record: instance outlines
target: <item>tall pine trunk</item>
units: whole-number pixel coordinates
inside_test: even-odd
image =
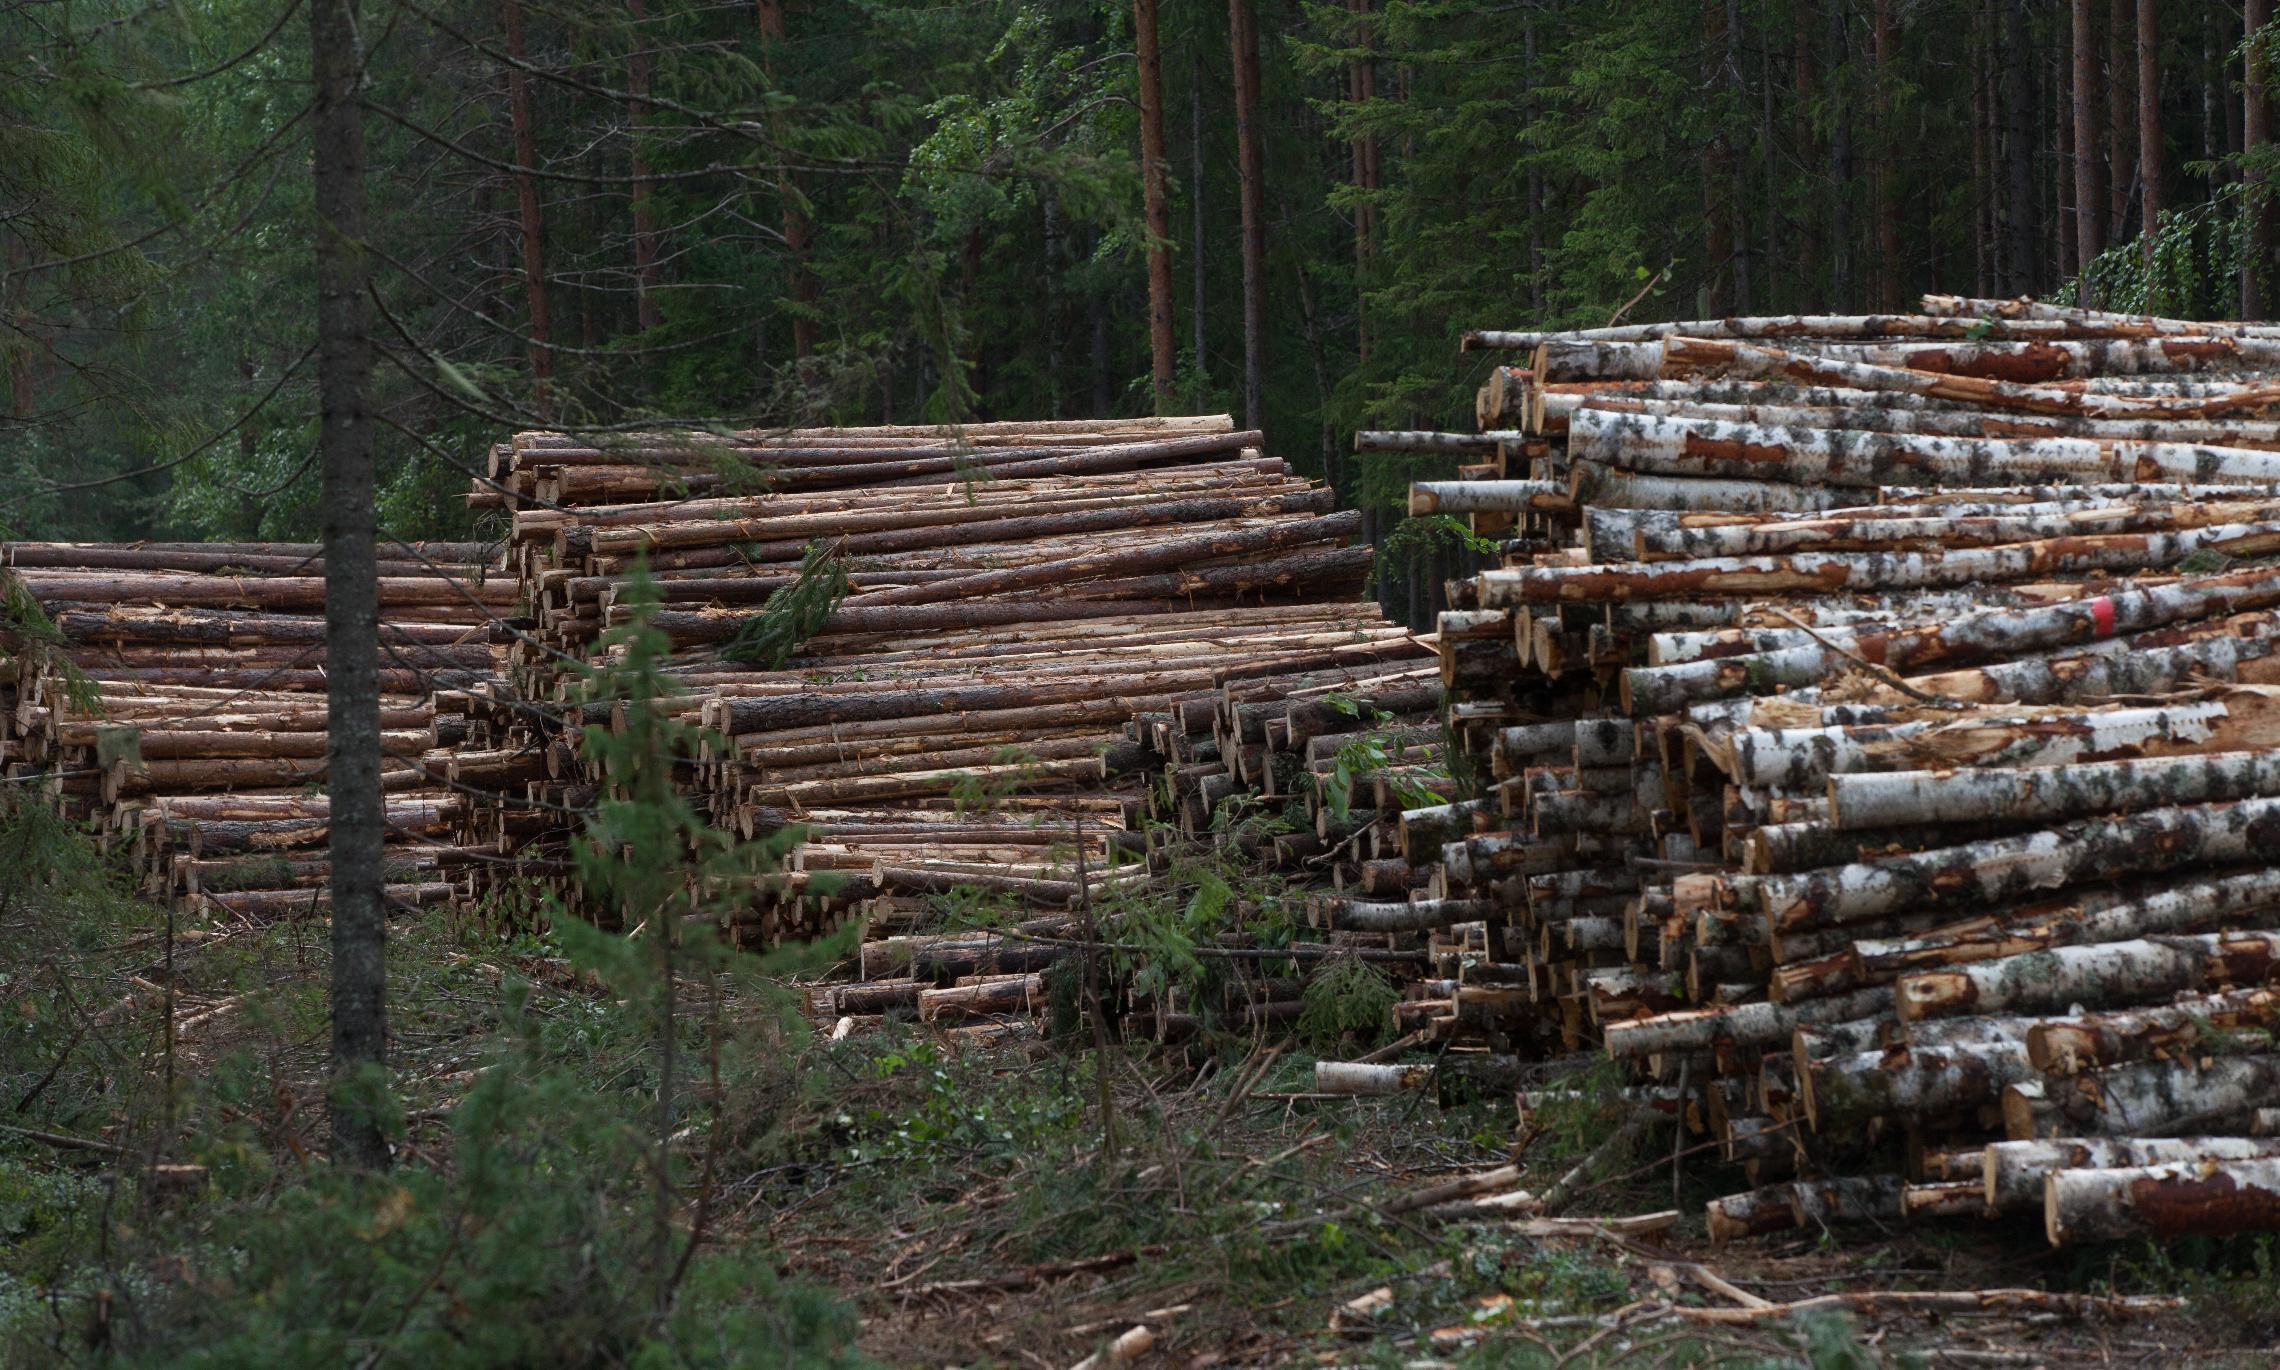
[[[1375,133],[1361,130],[1352,140],[1352,182],[1358,193],[1353,210],[1356,295],[1356,323],[1358,358],[1366,362],[1371,354],[1371,337],[1365,300],[1368,281],[1376,248],[1376,205],[1372,193],[1379,188],[1377,139]],[[1366,107],[1375,97],[1375,60],[1365,55],[1348,63],[1349,101],[1358,108]],[[1355,16],[1354,46],[1366,49],[1374,44],[1371,0],[1348,0],[1350,12]],[[1533,64],[1533,35],[1528,19],[1523,19],[1524,43],[1531,69]],[[1524,92],[1533,71],[1524,68],[1522,75]]]
[[[1142,183],[1145,226],[1150,240],[1146,253],[1153,390],[1157,414],[1171,412],[1176,350],[1173,315],[1170,231],[1157,0],[1134,0],[1134,31],[1138,60]]]
[[[1796,165],[1809,168],[1821,163],[1821,140],[1811,118],[1818,84],[1814,45],[1816,40],[1817,0],[1794,0],[1792,11],[1792,80],[1795,116]],[[1798,269],[1803,288],[1801,294],[1808,305],[1826,289],[1821,275],[1826,235],[1821,217],[1806,205],[1797,216],[1801,234]]]
[[[1974,291],[1982,297],[1995,294],[1992,170],[1993,102],[1989,86],[1992,64],[1987,50],[1991,40],[1985,0],[1973,0],[1969,38],[1969,68],[1972,91],[1972,179]]]
[[[2071,100],[2077,261],[2079,270],[2085,270],[2104,248],[2105,192],[2100,173],[2100,131],[2096,120],[2098,71],[2096,37],[2092,25],[2092,0],[2071,0]]]
[[[2079,275],[2085,263],[2079,249],[2078,225],[2080,200],[2075,184],[2077,146],[2070,93],[2067,107],[2056,120],[2057,160],[2060,171],[2056,179],[2058,265],[2061,278],[2072,278]],[[2065,86],[2069,93],[2072,88],[2070,80]]]
[[[384,1168],[389,1156],[378,1113],[387,1055],[383,881],[383,809],[377,674],[377,593],[372,420],[367,393],[373,362],[366,234],[365,153],[359,91],[362,75],[355,0],[309,0],[313,104],[314,241],[328,692],[328,763],[331,936],[332,1081],[328,1109],[334,1157],[361,1170]]]
[[[634,46],[628,61],[628,82],[632,188],[631,203],[636,295],[636,318],[639,329],[646,331],[660,322],[656,295],[658,251],[653,201],[654,183],[642,143],[643,128],[648,116],[652,72],[643,0],[628,0]]]
[[[1539,56],[1533,10],[1529,8],[1522,16],[1524,61],[1523,82],[1524,98],[1523,113],[1528,122],[1526,149],[1529,156],[1526,181],[1529,272],[1528,290],[1532,314],[1541,318],[1545,307],[1545,267],[1542,226],[1545,209],[1545,182],[1540,156],[1540,144],[1536,129],[1541,116]]]
[[[1840,97],[1833,102],[1834,120],[1830,136],[1829,169],[1831,208],[1831,274],[1830,307],[1839,313],[1853,308],[1852,253],[1852,145],[1851,100]],[[1830,38],[1828,59],[1832,69],[1843,70],[1850,62],[1850,52],[1845,3],[1827,5]]]
[[[2026,0],[2007,0],[2003,30],[2003,55],[1999,67],[2004,74],[2006,195],[2005,232],[2007,267],[2004,293],[2015,295],[2033,292],[2033,252],[2037,234],[2032,135],[2032,56],[2028,38]]]
[[[2151,258],[2162,209],[2166,162],[2161,124],[2160,44],[2156,0],[2137,0],[2138,130],[2141,195],[2141,236],[2147,258]]]
[[[1702,152],[1704,279],[1701,310],[1707,317],[1722,318],[1734,313],[1734,267],[1736,243],[1733,196],[1733,151],[1724,126],[1724,110],[1721,106],[1714,111],[1712,130]],[[1726,43],[1726,0],[1702,0],[1704,31],[1704,62],[1719,75],[1709,85],[1714,101],[1723,92]]]
[[[528,76],[521,64],[526,60],[522,7],[518,0],[502,0],[506,52],[511,60],[506,72],[512,137],[514,143],[523,276],[528,312],[527,348],[535,408],[542,416],[551,412],[550,385],[553,371],[549,301],[544,273],[542,210],[536,175],[535,131]]]
[[[1230,0],[1230,36],[1237,114],[1244,333],[1243,419],[1247,428],[1260,429],[1265,341],[1265,232],[1259,48],[1253,0]]]
[[[1903,241],[1897,161],[1903,142],[1899,132],[1893,96],[1898,64],[1898,34],[1894,0],[1875,0],[1873,15],[1873,47],[1877,133],[1876,211],[1878,308],[1889,313],[1902,309],[1900,272],[1903,261]]]
[[[1191,84],[1190,116],[1191,286],[1191,347],[1199,394],[1196,410],[1204,409],[1208,392],[1208,374],[1206,322],[1207,274],[1204,135],[1201,73],[1206,69],[1198,52],[1195,66],[1196,78]]]
[[[1738,149],[1743,88],[1740,0],[1726,0],[1723,27],[1725,47],[1722,66],[1728,98],[1724,113],[1726,160],[1728,172],[1727,198],[1733,223],[1733,274],[1736,308],[1743,315],[1753,311],[1753,283],[1749,254],[1750,228],[1745,173]]]
[[[788,282],[793,303],[792,334],[795,361],[805,362],[816,347],[817,325],[811,314],[820,297],[820,286],[811,269],[813,228],[803,202],[799,176],[788,160],[786,121],[781,109],[772,109],[769,119],[770,135],[780,154],[779,169],[782,229],[789,262]],[[761,47],[762,72],[772,88],[776,79],[776,52],[787,36],[785,0],[755,0]]]
[[[2104,91],[2108,116],[2108,229],[2105,240],[2112,244],[2126,240],[2135,154],[2136,121],[2134,48],[2129,30],[2133,0],[2108,0],[2107,70]]]
[[[2269,307],[2268,280],[2274,249],[2274,215],[2270,200],[2270,176],[2255,162],[2271,145],[2271,114],[2269,80],[2273,55],[2260,37],[2273,18],[2273,0],[2246,0],[2243,17],[2250,46],[2245,73],[2242,107],[2243,204],[2248,223],[2247,244],[2240,280],[2240,312],[2243,319],[2263,319]]]

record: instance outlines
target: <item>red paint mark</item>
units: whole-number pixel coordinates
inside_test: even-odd
[[[2092,614],[2097,635],[2101,637],[2113,634],[2116,618],[2113,602],[2109,596],[2099,596],[2089,601],[2089,607]]]

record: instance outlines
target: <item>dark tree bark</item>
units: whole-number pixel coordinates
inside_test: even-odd
[[[2141,233],[2147,255],[2151,255],[2162,209],[2166,162],[2161,124],[2160,44],[2156,0],[2137,0],[2138,132],[2141,193]]]
[[[1090,339],[1091,385],[1091,412],[1093,417],[1106,419],[1110,415],[1112,400],[1112,385],[1110,367],[1110,339],[1107,313],[1099,290],[1095,288],[1085,291],[1087,326]],[[1096,233],[1091,251],[1097,252],[1098,238]]]
[[[1244,427],[1260,428],[1265,339],[1265,233],[1263,171],[1264,149],[1260,115],[1261,98],[1259,48],[1253,0],[1230,0],[1230,38],[1236,98],[1242,256],[1244,332]]]
[[[369,1170],[386,1166],[389,1155],[376,1107],[387,1056],[384,910],[382,753],[377,681],[378,593],[375,548],[373,425],[366,394],[373,362],[365,235],[364,143],[359,89],[362,73],[355,0],[309,0],[313,109],[314,223],[328,692],[329,857],[331,862],[332,1074],[329,1109],[333,1153],[344,1164]]]
[[[1749,257],[1750,228],[1745,170],[1737,149],[1743,96],[1740,0],[1725,0],[1723,27],[1725,49],[1722,60],[1723,83],[1729,95],[1725,116],[1728,127],[1724,136],[1728,171],[1727,200],[1732,221],[1733,239],[1733,280],[1737,311],[1745,315],[1753,311],[1753,282]]]
[[[628,0],[635,44],[628,60],[629,111],[632,185],[631,202],[637,326],[644,331],[659,323],[659,310],[655,296],[657,248],[651,173],[642,145],[642,130],[648,116],[652,63],[647,47],[644,0]]]
[[[1146,253],[1153,390],[1157,414],[1171,412],[1176,348],[1173,320],[1169,214],[1157,0],[1133,0],[1134,30],[1138,61],[1142,184],[1145,227],[1150,238]]]
[[[1762,178],[1760,193],[1760,232],[1761,266],[1752,284],[1763,309],[1777,312],[1780,293],[1781,234],[1785,217],[1781,211],[1783,178],[1776,150],[1778,146],[1775,91],[1779,54],[1775,34],[1769,30],[1760,49],[1759,82],[1759,168]]]
[[[1201,72],[1205,69],[1199,53],[1196,68],[1198,78],[1191,83],[1190,116],[1191,284],[1191,344],[1195,373],[1200,387],[1208,394],[1208,372],[1206,323],[1207,273],[1203,104]]]
[[[1734,266],[1736,243],[1733,197],[1733,149],[1723,125],[1722,110],[1702,151],[1702,186],[1704,206],[1704,295],[1702,310],[1709,317],[1726,317],[1734,313]],[[1719,75],[1710,84],[1713,90],[1723,90],[1727,37],[1725,0],[1703,0],[1704,62]]]
[[[543,416],[550,410],[550,383],[553,372],[550,314],[544,267],[542,208],[536,176],[537,153],[528,76],[520,64],[525,60],[523,18],[520,0],[502,0],[506,52],[512,60],[506,71],[511,126],[517,169],[515,174],[520,226],[522,271],[528,311],[528,361],[533,381],[534,408]]]
[[[2235,46],[2232,18],[2226,7],[2216,7],[2215,22],[2219,30],[2218,50],[2220,54],[2219,73],[2225,97],[2220,100],[2225,116],[2225,154],[2237,171],[2237,160],[2242,153],[2244,137],[2244,102],[2228,98],[2237,85],[2230,55]]]
[[[1852,162],[1851,100],[1839,99],[1834,102],[1835,114],[1830,138],[1829,163],[1831,205],[1831,309],[1840,312],[1853,308],[1851,194]],[[1849,38],[1845,3],[1828,5],[1829,61],[1833,69],[1842,69],[1849,60]]]
[[[1360,360],[1368,361],[1371,342],[1367,313],[1363,298],[1375,253],[1376,235],[1375,203],[1369,195],[1379,187],[1377,138],[1374,133],[1361,132],[1351,141],[1353,185],[1362,193],[1354,207],[1357,348]],[[1349,100],[1358,107],[1375,99],[1376,68],[1374,59],[1363,55],[1348,63]],[[1348,0],[1349,10],[1357,18],[1353,43],[1366,48],[1373,43],[1371,0]],[[1530,62],[1522,74],[1524,92],[1533,73],[1533,22],[1523,17],[1524,47]],[[1536,173],[1530,169],[1531,184]]]
[[[2202,160],[2213,165],[2219,162],[2224,153],[2225,110],[2229,110],[2231,102],[2223,98],[2226,63],[2220,56],[2219,36],[2224,27],[2223,18],[2216,7],[2210,7],[2201,17],[2201,73],[2198,82],[2202,120],[2200,146]],[[2210,175],[2212,185],[2223,180],[2223,172],[2219,170]]]
[[[2073,182],[2078,270],[2085,269],[2103,250],[2107,193],[2101,179],[2100,131],[2096,122],[2098,70],[2096,37],[2092,25],[2092,0],[2071,0],[2071,129],[2074,171]]]
[[[1878,307],[1889,313],[1902,309],[1900,270],[1903,262],[1902,212],[1898,184],[1898,160],[1903,141],[1898,128],[1892,93],[1898,65],[1898,33],[1895,0],[1875,0],[1873,46],[1878,150],[1876,189]]]
[[[2108,118],[2108,198],[2107,243],[2121,242],[2127,237],[2127,218],[2131,200],[2132,169],[2136,161],[2135,146],[2136,125],[2134,48],[2129,30],[2133,0],[2107,0],[2108,26],[2105,96]]]
[[[1819,0],[1795,0],[1792,9],[1792,82],[1796,120],[1797,166],[1811,167],[1822,163],[1820,139],[1812,121],[1811,110],[1817,95],[1818,75],[1814,49]],[[1807,210],[1799,214],[1800,241],[1798,270],[1806,301],[1824,288],[1821,276],[1824,253],[1824,230],[1817,214]]]
[[[2005,222],[2008,266],[2004,294],[2026,294],[2034,290],[2033,253],[2038,234],[2033,166],[2032,57],[2028,36],[2026,0],[2007,0],[2000,68],[2004,73],[2006,196]]]
[[[811,312],[820,299],[820,285],[810,268],[813,229],[803,203],[799,179],[788,163],[778,165],[781,188],[783,233],[789,261],[788,281],[796,309],[791,323],[795,361],[806,361],[815,349],[818,328]],[[785,0],[756,0],[758,26],[762,41],[762,69],[771,86],[775,79],[775,52],[787,36]],[[779,109],[770,113],[770,135],[781,150],[786,142],[784,117]]]
[[[1532,8],[1524,11],[1522,20],[1525,67],[1523,73],[1524,113],[1529,125],[1527,146],[1531,156],[1527,173],[1527,192],[1530,308],[1539,317],[1545,308],[1544,288],[1545,284],[1542,223],[1545,207],[1545,183],[1542,167],[1533,155],[1540,147],[1535,132],[1536,123],[1541,116],[1541,107],[1537,92],[1540,81],[1536,30]]]
[[[1993,100],[1989,86],[1992,64],[1988,59],[1991,39],[1986,2],[1978,0],[1972,6],[1969,44],[1972,93],[1972,179],[1974,272],[1975,289],[1982,297],[1993,295],[1995,291],[1992,166]]]
[[[2077,232],[2079,199],[2075,189],[2076,143],[2069,80],[2065,86],[2068,104],[2055,120],[2057,141],[2056,151],[2059,173],[2056,179],[2058,264],[2061,278],[2077,277],[2084,265]]]
[[[2254,163],[2270,146],[2272,128],[2269,83],[2273,54],[2255,38],[2273,21],[2273,0],[2246,0],[2243,19],[2252,45],[2245,73],[2242,109],[2242,153],[2244,161],[2244,211],[2248,217],[2248,247],[2241,276],[2240,311],[2243,319],[2263,319],[2269,307],[2267,275],[2271,268],[2275,236],[2268,175]]]

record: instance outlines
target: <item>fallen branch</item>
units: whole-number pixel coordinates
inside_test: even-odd
[[[1791,1302],[1731,1308],[1672,1308],[1674,1314],[1687,1321],[1726,1324],[1752,1324],[1825,1310],[1849,1311],[1866,1316],[1907,1312],[1929,1314],[1989,1313],[2042,1313],[2081,1319],[2097,1316],[2116,1318],[2138,1316],[2182,1307],[2183,1298],[2163,1296],[2102,1296],[2060,1293],[2026,1288],[1936,1291],[1875,1291],[1828,1294]]]

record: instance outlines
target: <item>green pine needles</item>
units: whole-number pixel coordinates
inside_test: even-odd
[[[781,669],[805,641],[819,633],[851,587],[843,559],[836,547],[810,543],[793,584],[774,590],[757,613],[743,623],[721,652],[724,659],[767,669]]]

